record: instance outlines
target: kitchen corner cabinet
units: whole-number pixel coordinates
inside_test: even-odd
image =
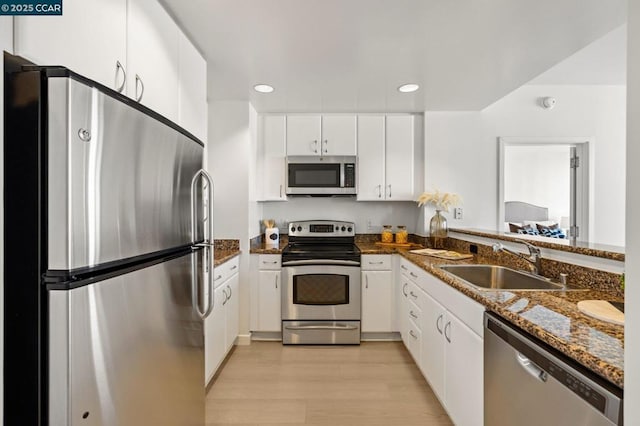
[[[97,81],[117,91],[125,83],[123,69],[126,65],[127,41],[127,0],[64,0],[64,12],[62,16],[18,16],[14,17],[15,53],[39,65],[63,65],[80,74]]]
[[[281,255],[277,254],[251,255],[252,278],[251,293],[251,307],[250,330],[256,332],[281,332]]]
[[[393,273],[391,269],[391,255],[363,255],[361,260],[362,270],[361,275],[362,301],[361,328],[362,332],[394,332],[392,323],[393,313],[392,309],[394,305],[393,282]]]
[[[239,258],[237,257],[218,266],[212,271],[214,280],[214,308],[204,322],[205,352],[205,385],[209,382],[231,348],[234,344],[239,332]],[[208,296],[207,291],[204,298]]]
[[[258,131],[259,137],[257,161],[256,185],[258,190],[258,201],[286,201],[286,116],[282,115],[263,115],[259,117],[258,126]]]
[[[206,60],[203,58],[195,47],[188,39],[183,32],[178,30],[178,51],[179,55],[178,68],[179,79],[178,94],[178,124],[185,128],[202,141],[206,143],[207,137],[208,118],[207,115],[207,67]]]
[[[414,201],[421,189],[422,176],[422,151],[420,123],[420,117],[415,115],[360,115],[358,119],[358,190],[357,201]]]
[[[288,156],[355,156],[357,152],[356,141],[356,115],[288,115],[286,121],[286,152]]]
[[[127,95],[173,121],[178,122],[178,38],[179,28],[157,0],[127,0],[127,34],[128,38],[127,61]]]

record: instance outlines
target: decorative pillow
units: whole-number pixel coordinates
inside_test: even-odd
[[[539,235],[539,231],[535,228],[529,225],[519,226],[515,224],[511,223],[509,223],[510,232],[514,232],[519,234],[534,235]]]
[[[540,235],[547,237],[563,239],[567,237],[559,227],[557,223],[555,223],[549,226],[546,226],[539,224],[536,225]]]
[[[557,224],[557,221],[552,220],[540,221],[542,220],[532,221],[526,220],[522,222],[526,225],[527,223],[533,227],[537,227],[537,225],[547,226],[548,227]]]

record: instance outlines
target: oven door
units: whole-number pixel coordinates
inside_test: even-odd
[[[360,266],[350,266],[319,264],[292,266],[286,266],[282,268],[282,320],[360,320],[361,314],[361,299]]]

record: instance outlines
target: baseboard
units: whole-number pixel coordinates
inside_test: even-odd
[[[361,333],[361,341],[400,341],[402,340],[399,332],[369,332],[365,333]]]
[[[280,332],[254,332],[256,331],[252,332],[251,333],[250,337],[252,341],[282,341],[282,333]]]
[[[238,335],[235,344],[239,346],[247,346],[251,344],[252,336],[251,332],[250,334],[242,335]]]

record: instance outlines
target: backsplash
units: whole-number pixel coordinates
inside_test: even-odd
[[[612,273],[600,270],[558,261],[542,257],[541,274],[555,281],[559,281],[560,277],[560,273],[568,273],[567,280],[568,285],[588,289],[614,292],[619,297],[624,298],[624,292],[620,286],[620,274]],[[475,245],[478,249],[477,257],[481,260],[485,260],[488,263],[495,263],[515,269],[527,270],[531,269],[528,262],[510,254],[502,252],[498,253],[493,252],[492,247],[485,245],[457,239],[455,238],[448,238],[446,243],[448,249],[457,251],[461,253],[471,253],[470,249],[470,245]]]

